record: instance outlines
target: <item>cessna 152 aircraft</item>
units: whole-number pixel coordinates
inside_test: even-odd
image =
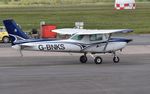
[[[14,20],[10,19],[7,20],[4,20],[3,22],[7,30],[12,41],[12,47],[21,51],[22,50],[44,51],[57,52],[66,52],[79,53],[83,53],[83,54],[80,58],[80,62],[82,63],[86,63],[87,61],[87,54],[89,54],[94,58],[94,62],[97,64],[101,64],[103,60],[102,59],[100,56],[96,56],[93,54],[100,53],[112,53],[113,55],[113,59],[114,63],[118,63],[120,59],[119,58],[116,54],[116,51],[122,50],[127,44],[128,42],[132,41],[132,39],[118,38],[111,38],[112,34],[115,33],[126,33],[134,31],[130,29],[125,29],[107,30],[96,30],[78,29],[65,28],[63,29],[56,29],[52,31],[55,32],[63,34],[69,34],[72,36],[68,39],[58,40],[40,39],[30,39],[21,29],[16,23]]]

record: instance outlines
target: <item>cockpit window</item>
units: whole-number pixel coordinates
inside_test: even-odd
[[[82,40],[84,36],[82,35],[76,35],[74,36],[70,39],[77,40]]]
[[[103,40],[103,35],[97,34],[99,35],[95,34],[94,35],[90,35],[90,41],[96,41]]]

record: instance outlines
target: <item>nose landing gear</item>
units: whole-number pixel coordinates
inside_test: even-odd
[[[113,58],[113,62],[115,63],[119,63],[120,59],[118,56],[117,57],[115,52],[113,52],[114,57]]]
[[[118,56],[114,56],[113,61],[115,63],[119,63],[120,59]]]

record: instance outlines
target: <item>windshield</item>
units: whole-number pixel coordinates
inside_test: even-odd
[[[85,35],[75,35],[70,39],[77,40],[82,40],[84,36]]]

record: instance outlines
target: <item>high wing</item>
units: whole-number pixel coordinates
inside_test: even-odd
[[[54,32],[65,35],[68,34],[68,35],[72,35],[78,32],[81,32],[79,31],[80,29],[67,28],[62,28],[64,29],[56,29],[51,31]]]
[[[126,33],[133,32],[133,30],[131,29],[121,29],[107,30],[97,30],[83,29],[77,29],[66,28],[62,29],[56,29],[51,31],[61,34],[66,34],[73,35],[71,34],[85,35],[98,34],[105,34],[118,33]]]

